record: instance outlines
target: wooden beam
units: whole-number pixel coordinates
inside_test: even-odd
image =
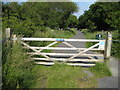
[[[49,59],[50,61],[51,59],[51,58],[41,53],[37,50],[36,49],[32,49],[30,46],[23,42],[21,42],[22,44],[34,51],[38,54],[43,56]]]
[[[70,47],[75,48],[77,48],[67,42],[62,42],[65,44]]]
[[[98,43],[94,45],[83,51],[78,53],[79,54],[74,55],[67,60],[69,60],[74,58],[90,50],[94,48],[100,44]]]
[[[88,48],[72,48],[60,47],[35,47],[31,46],[31,48],[36,49],[43,49],[56,50],[84,50]],[[93,48],[95,49],[90,49],[93,50],[101,50],[103,49]]]
[[[35,64],[46,65],[54,65],[56,63],[52,62],[35,62]]]
[[[58,39],[61,39],[63,41],[67,41],[72,42],[76,41],[81,42],[97,42],[102,41],[104,40],[100,40],[86,39],[69,39],[55,38],[34,38],[30,37],[32,38],[21,38],[21,40],[26,41],[58,41]]]
[[[109,59],[111,55],[111,51],[112,39],[112,34],[109,32],[107,32],[106,37],[105,50],[104,55],[104,59]],[[118,47],[118,49],[119,49],[119,48]]]
[[[59,42],[56,41],[46,46],[46,48],[51,46]],[[37,51],[40,52],[45,49],[41,48],[41,49]]]
[[[91,64],[79,63],[63,63],[65,64],[75,66],[95,66],[95,64]],[[36,64],[45,65],[54,65],[56,63],[52,62],[35,62]]]
[[[40,53],[44,55],[57,56],[72,56],[78,54],[76,53]],[[83,57],[87,56],[85,57],[90,56],[104,56],[101,54],[82,54],[78,56],[85,56]],[[37,55],[41,55],[35,52],[29,52],[31,53],[26,53],[28,54]]]
[[[78,66],[95,66],[95,64],[89,64],[77,63],[67,63],[67,65]]]
[[[100,62],[104,60],[97,60],[93,59],[95,60],[87,59],[73,59],[68,61],[78,61],[91,62]],[[66,61],[68,59],[62,58],[52,58],[50,59],[54,59],[50,61]],[[49,61],[49,59],[45,58],[30,58],[33,60],[40,60],[43,61],[41,60],[45,61]]]

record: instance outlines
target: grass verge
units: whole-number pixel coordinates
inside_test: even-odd
[[[107,63],[95,63],[97,64],[93,67],[90,67],[89,70],[93,73],[94,73],[95,76],[99,78],[102,77],[107,76],[111,76],[112,74],[108,68],[106,64]]]
[[[81,67],[67,66],[69,65],[60,64],[56,64],[52,66],[36,66],[39,68],[38,71],[38,75],[42,77],[39,78],[38,76],[37,82],[38,82],[35,87],[36,88],[95,88],[96,86],[97,81],[93,78],[90,78],[88,79],[86,74],[82,72],[82,68]],[[40,72],[42,73],[39,73]]]

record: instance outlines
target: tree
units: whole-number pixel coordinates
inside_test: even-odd
[[[76,16],[74,15],[70,15],[67,21],[67,26],[71,28],[76,28],[78,23],[78,20]]]
[[[93,24],[94,22],[94,26],[97,28],[93,30],[113,30],[119,28],[119,19],[120,13],[120,9],[119,5],[120,7],[120,2],[106,2],[108,3],[104,2],[96,2],[96,3],[91,5],[88,11],[85,11],[83,15],[79,17],[79,26],[77,27],[82,28],[87,28],[91,27],[91,24],[93,25],[92,22]],[[92,23],[90,24],[88,23]]]

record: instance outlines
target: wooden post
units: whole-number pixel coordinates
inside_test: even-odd
[[[13,35],[12,40],[13,38],[13,43],[17,42],[16,41],[16,35]]]
[[[106,39],[105,48],[104,59],[109,59],[111,54],[111,50],[112,40],[112,34],[109,33],[111,32],[107,32]]]
[[[10,28],[6,28],[5,36],[6,40],[8,39],[9,41],[12,37],[12,30]]]
[[[10,46],[11,48],[12,46],[12,39],[11,41],[12,37],[12,30],[10,28],[6,28],[5,33],[5,41],[8,45],[9,42]]]

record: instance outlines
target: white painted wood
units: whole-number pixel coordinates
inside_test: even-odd
[[[84,50],[88,48],[72,48],[60,47],[32,47],[31,45],[31,48],[36,49],[43,49],[56,50]],[[101,50],[103,49],[93,48],[95,49],[90,49],[93,50]]]
[[[72,48],[76,48],[76,47],[67,42],[63,42],[63,43]],[[80,52],[82,50],[77,49],[76,51]]]
[[[21,42],[23,45],[29,48],[34,51],[38,54],[43,56],[49,59],[50,61],[51,59],[51,58],[41,53],[37,50],[36,49],[32,49],[30,46],[23,42]]]
[[[95,66],[95,64],[89,64],[77,63],[67,63],[67,65],[78,66]]]
[[[56,63],[52,62],[35,62],[36,64],[45,65],[54,65]]]
[[[67,60],[69,60],[74,58],[90,50],[94,48],[100,44],[98,43],[92,46],[87,49],[85,49],[85,50],[78,53],[79,54],[74,55]]]
[[[77,63],[66,63],[64,64],[75,66],[95,66],[95,64],[89,64]],[[35,62],[36,64],[45,65],[54,65],[56,63],[52,62]]]
[[[95,42],[104,41],[102,40],[97,40],[93,39],[95,40],[91,39],[69,39],[55,38],[34,38],[30,37],[32,38],[21,38],[21,40],[26,41],[57,41],[59,39],[66,41],[70,41],[68,42],[72,41],[83,42]]]
[[[44,55],[57,56],[72,56],[78,54],[76,53],[40,53]],[[85,57],[90,56],[104,56],[101,54],[80,54],[82,55],[78,55],[82,57],[82,56],[84,57],[87,56]],[[39,54],[35,52],[31,52],[26,54],[38,55],[39,55]]]
[[[78,61],[91,62],[100,62],[104,60],[99,60],[93,59],[95,60],[87,59],[73,59],[68,61]],[[62,58],[50,58],[55,60],[52,60],[52,61],[56,60],[54,61],[66,61],[68,59]],[[30,58],[33,60],[40,60],[49,61],[49,59],[45,58]]]
[[[47,47],[49,47],[59,42],[56,41],[46,46]],[[38,48],[41,50],[37,50],[40,52],[45,49],[42,48]]]
[[[65,44],[70,47],[75,48],[77,48],[67,42],[62,42]]]

